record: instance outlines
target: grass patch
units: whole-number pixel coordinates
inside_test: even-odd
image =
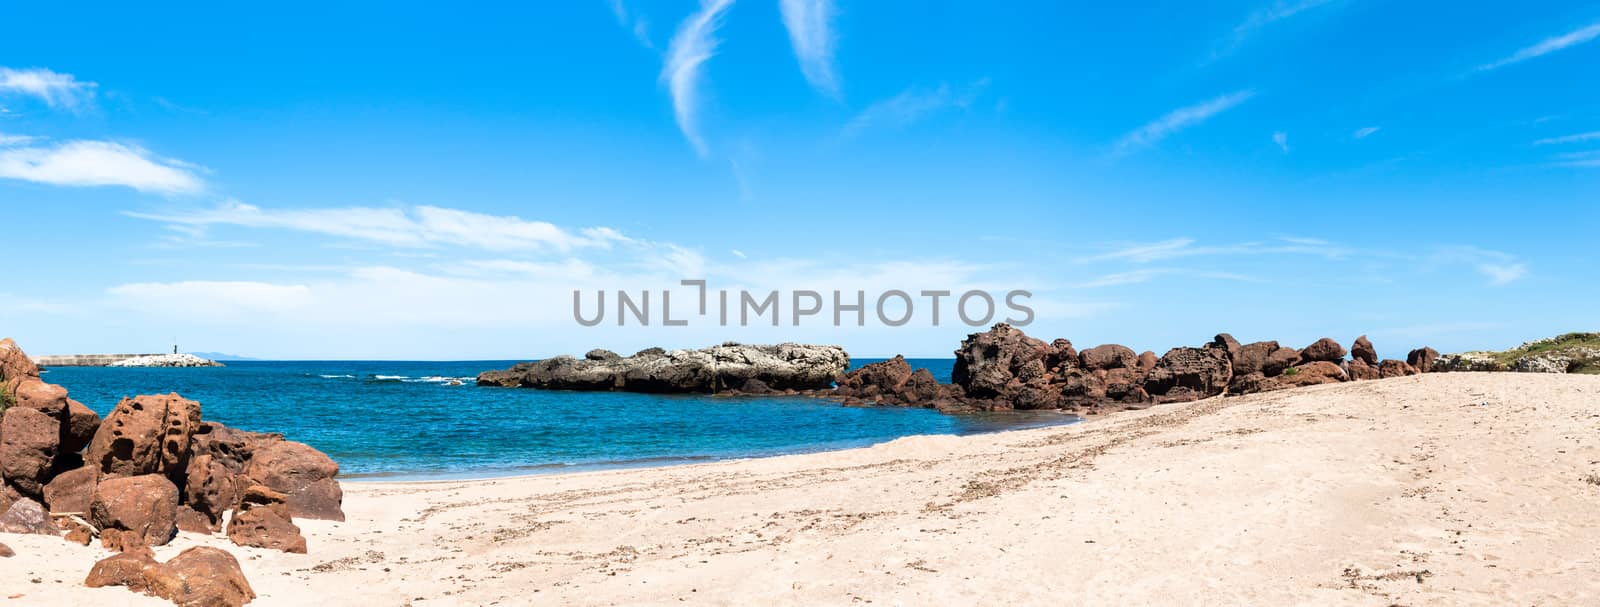
[[[1482,352],[1508,369],[1512,369],[1518,360],[1527,356],[1543,354],[1567,355],[1575,360],[1574,365],[1567,371],[1571,373],[1600,374],[1600,356],[1585,355],[1582,350],[1600,350],[1600,332],[1573,332],[1550,338],[1533,341],[1512,349],[1496,352]]]
[[[10,382],[0,381],[0,416],[10,407],[15,404],[15,396],[11,393]]]
[[[1281,375],[1286,376],[1293,376],[1299,374],[1299,369],[1296,367],[1290,367],[1283,370]]]

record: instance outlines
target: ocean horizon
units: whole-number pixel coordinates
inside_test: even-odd
[[[349,480],[456,480],[665,465],[849,449],[915,435],[965,435],[1071,423],[1079,418],[1059,412],[1006,412],[948,415],[930,409],[844,406],[832,400],[800,396],[733,396],[532,390],[476,386],[478,372],[509,367],[519,361],[251,361],[233,361],[216,368],[53,367],[44,378],[68,389],[73,397],[104,416],[125,396],[174,392],[200,402],[205,419],[247,431],[277,432],[325,452],[341,465],[341,478]],[[909,359],[910,363],[948,381],[955,359]],[[857,359],[851,369],[884,359]]]

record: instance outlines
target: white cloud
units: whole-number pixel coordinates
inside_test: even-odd
[[[1350,249],[1321,239],[1292,237],[1280,237],[1268,242],[1249,242],[1225,245],[1197,245],[1197,240],[1190,238],[1178,238],[1152,243],[1134,244],[1106,253],[1080,258],[1077,263],[1088,263],[1108,261],[1123,261],[1133,263],[1148,263],[1165,260],[1203,256],[1240,255],[1310,255],[1333,259],[1345,257],[1355,252]]]
[[[1226,44],[1213,51],[1209,59],[1214,61],[1235,51],[1252,35],[1263,28],[1307,11],[1332,3],[1337,0],[1303,0],[1296,2],[1289,2],[1278,0],[1271,5],[1253,12],[1234,28]]]
[[[1527,274],[1527,266],[1521,263],[1503,264],[1494,264],[1486,263],[1477,265],[1478,271],[1489,277],[1491,285],[1498,286],[1506,285],[1519,279]]]
[[[837,13],[833,0],[780,0],[780,8],[784,24],[788,32],[791,44],[806,80],[815,88],[832,97],[838,98],[839,90],[834,64],[835,34],[831,23]]]
[[[157,157],[140,147],[104,141],[79,140],[66,142],[52,146],[10,147],[0,149],[0,177],[62,186],[123,186],[142,191],[169,194],[197,193],[204,189],[203,181],[191,172],[192,165],[175,160]]]
[[[44,68],[18,69],[0,67],[0,94],[19,94],[38,98],[53,108],[59,107],[71,110],[75,110],[92,98],[96,83],[80,81],[70,74],[58,73]]]
[[[704,65],[714,55],[720,40],[715,36],[725,11],[733,4],[733,0],[702,0],[701,8],[682,22],[669,45],[667,56],[660,78],[668,85],[678,126],[688,141],[703,158],[709,150],[698,129],[699,91]]]
[[[352,207],[292,210],[274,210],[231,201],[211,209],[166,213],[126,213],[130,216],[162,222],[172,225],[203,228],[217,225],[290,230],[327,235],[393,246],[414,248],[447,245],[501,251],[548,249],[565,252],[577,248],[606,248],[615,243],[633,242],[615,230],[602,227],[582,229],[575,233],[547,222],[526,220],[513,216],[498,216],[431,206],[416,206],[408,209],[392,208]]]
[[[881,126],[895,128],[902,127],[918,122],[946,109],[955,108],[964,109],[971,105],[987,86],[989,81],[986,77],[957,90],[945,83],[932,90],[916,87],[909,88],[896,96],[870,105],[847,124],[842,131],[843,136],[852,137],[867,129]]]
[[[15,135],[0,133],[0,147],[9,147],[21,145],[26,145],[37,141],[39,138],[31,136]]]
[[[1580,133],[1563,136],[1535,140],[1534,145],[1548,145],[1557,144],[1578,143],[1596,140],[1600,140],[1600,131]]]
[[[1283,153],[1288,153],[1290,150],[1288,143],[1288,136],[1286,132],[1282,131],[1273,132],[1272,138],[1273,142],[1280,147]]]
[[[1123,137],[1116,145],[1116,153],[1126,153],[1134,148],[1152,145],[1172,134],[1191,126],[1201,123],[1218,114],[1245,102],[1253,96],[1253,91],[1241,90],[1214,98],[1201,103],[1177,109],[1152,122],[1145,125]]]
[[[1363,139],[1380,131],[1382,127],[1372,126],[1370,127],[1364,127],[1357,130],[1352,134],[1355,139]]]
[[[1538,57],[1574,46],[1586,43],[1600,36],[1600,23],[1595,23],[1566,34],[1549,38],[1531,46],[1521,49],[1506,57],[1490,63],[1479,66],[1476,70],[1480,72],[1496,69]]]
[[[649,23],[644,17],[630,11],[622,0],[610,0],[610,5],[618,24],[628,30],[643,47],[651,49],[655,48],[649,36]]]

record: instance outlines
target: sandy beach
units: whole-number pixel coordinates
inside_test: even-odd
[[[224,547],[238,555],[260,605],[570,605],[1279,604],[1431,605],[1596,604],[1600,596],[1600,376],[1455,372],[1311,387],[1113,414],[1073,426],[966,437],[913,437],[858,450],[684,466],[475,481],[345,483],[347,522],[299,521],[310,544],[308,556],[232,546],[225,538],[187,534],[155,551],[162,560],[198,543]],[[170,605],[117,588],[88,589],[81,584],[91,564],[110,553],[42,536],[2,535],[18,556],[0,562],[0,605]]]

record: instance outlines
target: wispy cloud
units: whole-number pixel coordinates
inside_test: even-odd
[[[1190,257],[1228,255],[1279,255],[1294,254],[1319,256],[1332,259],[1351,255],[1353,251],[1325,240],[1299,237],[1279,237],[1271,240],[1222,245],[1200,245],[1194,238],[1177,238],[1151,243],[1132,244],[1110,252],[1079,258],[1077,263],[1089,263],[1109,261],[1120,261],[1139,264]]]
[[[792,47],[805,77],[812,86],[831,97],[839,97],[839,88],[834,63],[834,52],[836,40],[832,22],[837,13],[833,0],[780,0],[780,8],[784,24],[788,32]]]
[[[1518,63],[1588,42],[1600,36],[1600,23],[1595,23],[1566,34],[1549,38],[1531,46],[1523,48],[1508,56],[1496,61],[1479,66],[1474,70],[1479,72],[1492,70]]]
[[[1588,132],[1556,137],[1541,139],[1534,141],[1534,145],[1548,145],[1557,144],[1578,143],[1596,140],[1600,140],[1600,131]]]
[[[1528,270],[1526,265],[1521,263],[1501,264],[1484,263],[1477,266],[1478,271],[1488,277],[1492,286],[1503,286],[1519,279],[1526,275]]]
[[[953,108],[965,109],[971,105],[988,85],[988,79],[984,78],[958,89],[944,83],[933,89],[912,87],[891,98],[872,104],[847,123],[842,132],[843,137],[852,137],[870,128],[884,127],[897,128],[916,123],[942,111]]]
[[[1338,0],[1301,0],[1297,2],[1288,2],[1280,0],[1271,5],[1253,12],[1233,29],[1227,41],[1213,52],[1208,59],[1214,61],[1232,53],[1254,34],[1275,23],[1322,6],[1336,2]]]
[[[115,142],[80,140],[45,146],[0,147],[0,177],[53,185],[70,186],[125,186],[140,191],[167,194],[190,194],[202,191],[205,184],[193,173],[194,166],[180,161],[159,157],[140,147]]]
[[[1361,128],[1355,131],[1352,136],[1356,139],[1363,139],[1380,131],[1382,127],[1373,126]]]
[[[1152,145],[1174,133],[1207,120],[1250,99],[1255,93],[1250,90],[1241,90],[1214,98],[1201,103],[1177,109],[1139,128],[1123,137],[1115,146],[1115,151],[1120,154],[1128,152],[1136,148]]]
[[[1424,260],[1425,264],[1432,266],[1468,266],[1488,279],[1490,286],[1504,286],[1519,280],[1529,274],[1529,266],[1516,256],[1505,252],[1470,246],[1448,246],[1439,248]]]
[[[32,136],[5,134],[7,133],[0,133],[0,147],[9,147],[29,144],[40,139]]]
[[[55,72],[44,68],[20,69],[0,67],[0,94],[19,94],[38,98],[51,107],[75,110],[79,108],[92,98],[96,83],[77,80],[73,75]]]
[[[418,206],[407,209],[396,208],[349,207],[291,210],[273,210],[233,201],[211,209],[165,213],[127,212],[128,216],[193,228],[231,226],[288,230],[320,234],[399,247],[415,248],[448,245],[499,251],[538,250],[566,251],[587,247],[605,248],[614,244],[633,241],[612,228],[600,227],[570,230],[547,222],[526,220],[515,216],[499,216],[432,206]]]
[[[645,17],[629,10],[623,0],[609,0],[610,7],[619,25],[628,30],[640,44],[646,48],[655,49],[654,45],[649,36],[649,23]]]
[[[701,8],[680,24],[669,45],[666,61],[660,77],[668,86],[672,98],[677,124],[688,141],[702,157],[708,155],[708,148],[698,130],[699,88],[702,80],[704,64],[713,56],[720,41],[715,34],[727,9],[732,6],[734,0],[702,0]]]
[[[1286,132],[1282,131],[1273,132],[1272,138],[1273,142],[1279,147],[1283,153],[1287,153],[1291,150],[1288,144],[1288,136]]]

